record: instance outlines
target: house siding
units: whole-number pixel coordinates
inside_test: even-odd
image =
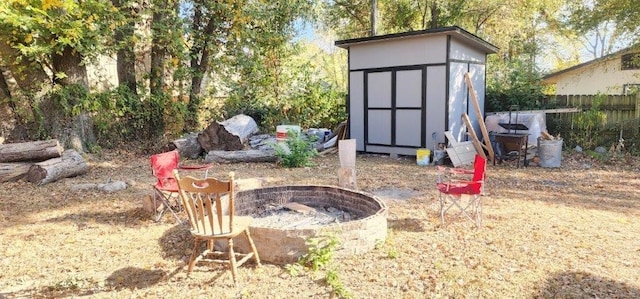
[[[562,95],[585,94],[599,94],[619,95],[623,93],[623,84],[640,84],[640,70],[621,70],[621,59],[619,55],[614,58],[598,62],[588,66],[557,75],[555,79],[556,83],[556,95]]]

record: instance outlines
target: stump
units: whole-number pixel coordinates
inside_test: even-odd
[[[181,157],[187,157],[185,158],[195,159],[199,158],[203,150],[202,146],[198,143],[198,133],[191,133],[186,136],[182,138],[173,141],[168,145],[167,152],[172,150],[177,149]]]
[[[240,150],[244,149],[244,144],[248,141],[248,137],[258,131],[257,123],[249,116],[241,114],[233,117],[222,122],[215,122],[211,124],[197,136],[198,142],[206,152],[217,150],[229,151]]]
[[[18,143],[0,144],[0,162],[10,162],[33,161],[37,162],[60,157],[64,149],[55,138],[51,140]]]
[[[63,178],[71,177],[83,174],[87,172],[88,168],[86,163],[80,154],[74,150],[65,150],[60,158],[56,158],[34,164],[30,168],[26,176],[27,180],[38,185],[41,185],[56,181]]]

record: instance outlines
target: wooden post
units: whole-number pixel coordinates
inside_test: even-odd
[[[471,125],[471,123],[467,114],[463,112],[462,118],[466,125],[468,129],[468,132],[472,139],[473,144],[478,154],[485,159],[487,159],[487,157],[483,149],[483,145],[480,142],[476,135],[475,131]]]
[[[348,139],[346,140],[340,140],[338,143],[339,157],[341,166],[338,171],[338,185],[341,187],[357,190],[356,171],[355,163],[356,157],[356,139]]]
[[[488,159],[490,163],[495,159],[495,155],[493,150],[488,132],[485,124],[483,115],[481,112],[479,104],[476,93],[472,84],[469,73],[465,73],[465,79],[468,89],[468,91],[471,97],[479,123],[483,137],[483,140],[486,148],[489,155]],[[474,130],[468,123],[467,126]],[[485,160],[488,157],[484,156]],[[468,115],[467,118],[468,121]]]

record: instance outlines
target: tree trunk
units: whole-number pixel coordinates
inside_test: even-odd
[[[238,163],[269,162],[276,162],[277,158],[273,151],[253,150],[243,150],[241,151],[209,151],[205,159],[205,163],[210,163],[214,162],[221,163]]]
[[[31,163],[0,163],[0,183],[10,181],[15,181],[20,179],[25,176],[30,169]]]
[[[87,172],[88,168],[86,163],[80,154],[74,150],[66,150],[60,158],[56,158],[34,164],[30,168],[26,176],[27,180],[38,185],[41,185],[56,181],[63,178],[71,177],[83,174]]]
[[[438,20],[440,16],[440,10],[438,6],[438,1],[433,1],[430,8],[431,14],[430,29],[438,28],[439,24],[438,25]]]
[[[0,162],[36,161],[35,162],[43,161],[48,159],[60,157],[64,150],[63,148],[56,139],[51,140],[19,143],[0,144]]]
[[[164,67],[166,55],[166,42],[164,36],[166,33],[162,28],[167,27],[165,16],[168,4],[167,1],[154,1],[154,11],[152,17],[151,31],[152,37],[151,54],[150,61],[151,59],[150,78],[150,91],[151,95],[160,95],[163,93],[164,81]]]
[[[112,0],[113,5],[118,8],[128,12],[126,23],[115,30],[115,39],[117,44],[124,44],[125,46],[120,47],[117,52],[117,72],[119,85],[127,86],[134,95],[137,95],[137,86],[135,68],[135,54],[134,49],[135,45],[132,40],[134,34],[135,20],[137,12],[132,8],[123,7],[123,0]]]
[[[204,150],[208,152],[214,150],[225,150],[229,151],[236,150],[242,150],[249,136],[257,132],[258,128],[256,122],[249,116],[240,114],[222,122],[215,122],[209,125],[198,137],[198,141]]]
[[[65,76],[61,78],[54,77],[55,81],[65,86],[68,86],[76,84],[80,85],[88,89],[89,86],[86,68],[82,60],[83,59],[82,55],[70,46],[65,46],[62,53],[52,55],[52,62],[55,73],[64,73]]]

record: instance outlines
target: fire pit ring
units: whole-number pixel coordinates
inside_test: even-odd
[[[314,208],[322,208],[331,207],[349,214],[350,220],[342,222],[286,228],[264,225],[258,225],[256,220],[250,228],[250,232],[259,253],[261,260],[273,264],[287,264],[296,262],[298,258],[308,252],[307,239],[327,234],[337,237],[340,242],[340,248],[336,251],[336,256],[362,254],[371,250],[379,243],[385,241],[387,233],[387,216],[388,210],[385,203],[373,195],[366,193],[332,186],[312,185],[290,185],[261,188],[236,192],[235,215],[250,215],[255,217],[269,206],[282,205],[293,202]],[[243,238],[238,238],[235,244],[239,251],[249,252],[249,246]]]

